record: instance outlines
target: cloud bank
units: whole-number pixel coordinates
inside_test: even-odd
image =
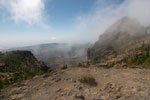
[[[24,22],[28,24],[32,25],[34,24],[39,25],[43,24],[43,12],[45,7],[44,4],[44,0],[0,0],[0,6],[1,8],[5,8],[10,16],[11,16],[11,20],[12,18],[16,23],[20,22]]]
[[[74,26],[74,31],[77,33],[76,36],[79,41],[86,42],[94,42],[98,39],[100,34],[101,34],[111,25],[115,22],[122,17],[127,16],[134,18],[135,18],[141,22],[141,24],[146,25],[144,26],[150,25],[150,0],[124,0],[120,3],[119,4],[114,1],[116,1],[118,0],[97,0],[92,9],[88,14],[81,15],[76,17],[76,20]]]
[[[150,24],[150,0],[128,0],[124,3],[126,3],[127,7],[128,16],[130,16],[135,18],[139,20],[142,24],[147,26],[148,25]]]

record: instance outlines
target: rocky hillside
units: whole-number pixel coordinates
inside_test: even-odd
[[[11,51],[13,52],[0,53],[0,89],[4,88],[13,83],[20,81],[25,80],[38,74],[41,74],[48,71],[49,69],[43,62],[37,61],[37,60],[34,56],[30,51]]]
[[[82,68],[76,67],[63,70],[58,70],[54,72],[45,74],[46,75],[38,76],[34,77],[33,79],[27,80],[23,82],[12,85],[5,89],[0,92],[0,99],[3,100],[150,100],[150,70],[144,69],[101,69],[97,67],[99,66],[92,66],[88,68]]]
[[[100,63],[101,66],[106,66],[111,67],[117,64],[117,67],[120,63],[122,67],[123,66],[126,66],[135,65],[135,63],[140,63],[142,65],[144,62],[146,66],[149,59],[150,60],[149,56],[150,52],[150,47],[149,49],[150,43],[150,36],[149,27],[145,27],[140,24],[136,19],[128,18],[129,17],[125,17],[119,20],[115,23],[103,33],[93,47],[88,50],[88,55],[89,61],[90,59],[92,63]],[[138,65],[140,64],[136,64]]]

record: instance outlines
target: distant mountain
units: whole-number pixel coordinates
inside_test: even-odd
[[[47,44],[44,44],[32,46],[18,48],[14,48],[10,50],[28,50],[32,52],[36,57],[37,58],[40,60],[44,61],[46,64],[52,68],[56,68],[62,65],[63,64],[76,65],[80,62],[82,62],[86,60],[87,54],[87,50],[90,46],[91,48],[91,44],[76,44],[72,45],[63,43],[51,43]]]
[[[127,58],[131,59],[132,58],[131,55],[136,55],[140,52],[144,53],[146,52],[141,50],[142,46],[144,45],[146,47],[142,47],[148,49],[148,47],[150,44],[150,28],[148,27],[143,26],[135,19],[127,17],[123,17],[106,30],[99,38],[99,40],[95,43],[93,47],[88,50],[88,59],[92,61],[93,62],[100,62],[104,64],[105,65],[107,65],[106,62],[110,64],[111,64],[114,62],[112,61],[110,61],[115,59],[114,64],[116,60],[116,63],[121,58]],[[150,52],[149,50],[148,53]],[[118,57],[121,56],[120,58]]]
[[[36,75],[41,74],[45,72],[49,72],[47,71],[51,68],[49,68],[42,62],[37,60],[30,51],[14,51],[10,52],[0,53],[0,89],[3,88],[7,87],[10,84],[20,81],[25,80]]]

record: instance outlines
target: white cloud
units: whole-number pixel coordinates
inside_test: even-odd
[[[105,30],[107,28],[118,19],[123,15],[123,5],[117,5],[111,4],[106,6],[105,1],[103,0],[97,0],[96,4],[94,6],[92,11],[85,15],[77,16],[74,28],[74,31],[79,34],[77,34],[79,38],[77,38],[83,42],[94,42],[98,39],[100,34],[102,34]]]
[[[78,16],[77,15],[76,19],[73,32],[79,33],[75,35],[80,42],[94,42],[98,39],[100,34],[101,34],[111,25],[116,21],[122,17],[125,16],[129,16],[137,19],[144,25],[149,25],[150,23],[150,0],[125,0],[120,4],[112,3],[115,1],[111,0],[97,0],[97,1],[92,9],[92,11],[87,14]]]
[[[18,23],[19,22],[24,22],[31,25],[36,24],[38,25],[43,24],[43,11],[45,7],[44,6],[44,0],[0,0],[0,4],[1,8],[6,8],[8,13],[9,13],[11,17],[14,21]]]
[[[55,42],[53,43],[57,42],[57,38],[53,36],[46,36],[42,35],[44,36],[38,35],[37,34],[36,39],[34,35],[29,36],[23,35],[25,36],[20,35],[16,35],[18,36],[14,36],[17,38],[12,38],[12,36],[6,36],[2,38],[0,38],[0,50],[3,49],[7,49],[15,47],[20,47],[34,45],[43,44],[48,43],[52,43]],[[7,41],[6,39],[7,37]]]
[[[142,24],[147,25],[149,25],[150,23],[150,0],[128,0],[126,3],[127,6],[128,16],[134,17],[139,20]]]
[[[51,37],[51,40],[56,40],[58,38],[55,37]]]

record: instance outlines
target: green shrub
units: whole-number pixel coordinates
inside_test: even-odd
[[[142,65],[143,61],[142,63],[142,59],[138,58],[136,62],[136,65]]]
[[[4,88],[4,84],[2,79],[0,79],[0,89],[3,89]]]
[[[88,61],[86,61],[86,65],[87,67],[90,66],[90,62]]]
[[[149,57],[145,60],[144,65],[150,65],[150,57]]]
[[[4,86],[5,89],[9,84],[10,84],[7,78],[5,78],[3,82]]]
[[[143,55],[138,56],[137,54],[134,58],[133,56],[130,61],[132,65],[150,65],[150,58],[149,51],[144,52],[143,50]]]
[[[115,63],[113,63],[111,64],[106,66],[106,68],[110,68],[114,67]]]
[[[88,61],[82,63],[78,63],[78,67],[88,68],[90,66],[90,62]]]
[[[0,89],[1,89],[5,88],[10,84],[7,78],[4,79],[0,78]]]

